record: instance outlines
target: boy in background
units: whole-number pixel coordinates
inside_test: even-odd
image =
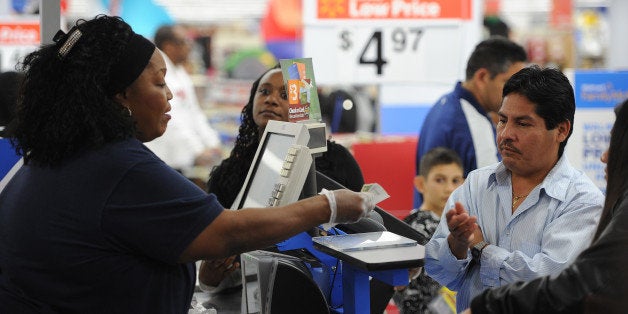
[[[437,147],[432,149],[421,158],[419,173],[414,179],[414,186],[423,197],[423,202],[418,209],[414,210],[403,220],[425,237],[419,244],[424,245],[428,242],[438,225],[440,221],[444,207],[451,193],[464,182],[462,160],[455,151],[444,147]],[[411,270],[412,281],[406,287],[397,287],[393,299],[402,314],[415,313],[443,313],[442,309],[443,303],[439,302],[429,306],[439,295],[444,293],[443,300],[446,304],[444,313],[449,308],[451,313],[455,312],[455,298],[453,293],[428,276],[422,268]]]

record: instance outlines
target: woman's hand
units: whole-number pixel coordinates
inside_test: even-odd
[[[372,211],[375,206],[372,194],[364,192],[355,192],[345,189],[334,190],[332,191],[324,189],[321,193],[327,197],[331,213],[329,223],[335,224],[342,223],[354,223],[368,215],[370,211]]]
[[[220,283],[226,276],[240,267],[240,263],[235,261],[237,256],[232,256],[224,259],[206,260],[202,260],[199,272],[199,281],[204,284],[210,286],[214,287],[219,285]]]

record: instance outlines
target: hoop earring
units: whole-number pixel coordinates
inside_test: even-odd
[[[128,113],[128,116],[131,117],[132,117],[132,112],[130,108],[129,107],[125,107]]]

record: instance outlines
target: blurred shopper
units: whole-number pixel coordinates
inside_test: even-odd
[[[572,167],[563,151],[572,132],[575,109],[574,93],[570,82],[558,69],[542,69],[535,66],[522,69],[510,78],[503,88],[503,103],[498,113],[500,118],[497,127],[497,140],[503,161],[471,172],[462,186],[453,192],[446,206],[446,213],[426,248],[425,267],[429,276],[457,293],[457,312],[468,308],[472,298],[486,289],[522,280],[528,280],[547,275],[557,274],[574,260],[579,253],[587,247],[593,237],[604,202],[604,195],[583,172]]]
[[[476,46],[467,63],[465,82],[458,82],[452,92],[443,96],[433,105],[425,119],[419,134],[416,156],[416,171],[418,171],[421,157],[434,147],[446,147],[455,150],[462,160],[465,178],[471,170],[493,164],[501,160],[495,143],[495,127],[488,112],[496,112],[500,107],[502,98],[501,94],[505,82],[515,73],[524,67],[527,59],[526,53],[521,46],[503,37],[495,37],[482,41]],[[419,194],[415,193],[415,207],[421,203]]]
[[[181,172],[188,177],[205,180],[212,166],[221,161],[221,143],[219,135],[210,125],[206,116],[199,104],[193,83],[185,67],[192,48],[192,41],[188,37],[184,28],[179,25],[163,25],[155,32],[154,43],[163,53],[168,70],[166,74],[166,82],[171,90],[173,95],[171,102],[172,109],[171,114],[172,118],[164,135],[147,144],[150,149],[170,166]],[[200,170],[197,175],[194,170]]]
[[[510,38],[511,30],[507,23],[503,19],[498,16],[492,15],[488,16],[484,16],[483,21],[483,25],[488,35],[487,37],[497,36],[501,36],[506,38]]]
[[[617,117],[612,130],[609,149],[601,155],[601,161],[607,164],[607,192],[604,208],[596,234],[591,246],[579,255],[571,265],[556,276],[538,278],[529,282],[519,282],[498,288],[485,291],[470,302],[473,314],[550,313],[596,313],[615,314],[626,313],[628,306],[628,145],[628,99],[618,106],[615,110]],[[464,313],[470,314],[471,310]]]

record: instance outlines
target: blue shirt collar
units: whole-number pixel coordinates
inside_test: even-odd
[[[458,81],[456,85],[454,90],[454,94],[459,98],[467,100],[478,112],[485,116],[488,116],[487,112],[484,109],[470,91],[464,88],[461,81]]]
[[[565,201],[568,192],[563,188],[568,185],[573,173],[571,165],[564,151],[563,154],[541,183],[538,190],[540,192],[544,190],[545,194],[560,201]],[[493,173],[488,176],[488,186],[496,185],[511,185],[511,174],[504,165],[502,161],[493,166]]]

